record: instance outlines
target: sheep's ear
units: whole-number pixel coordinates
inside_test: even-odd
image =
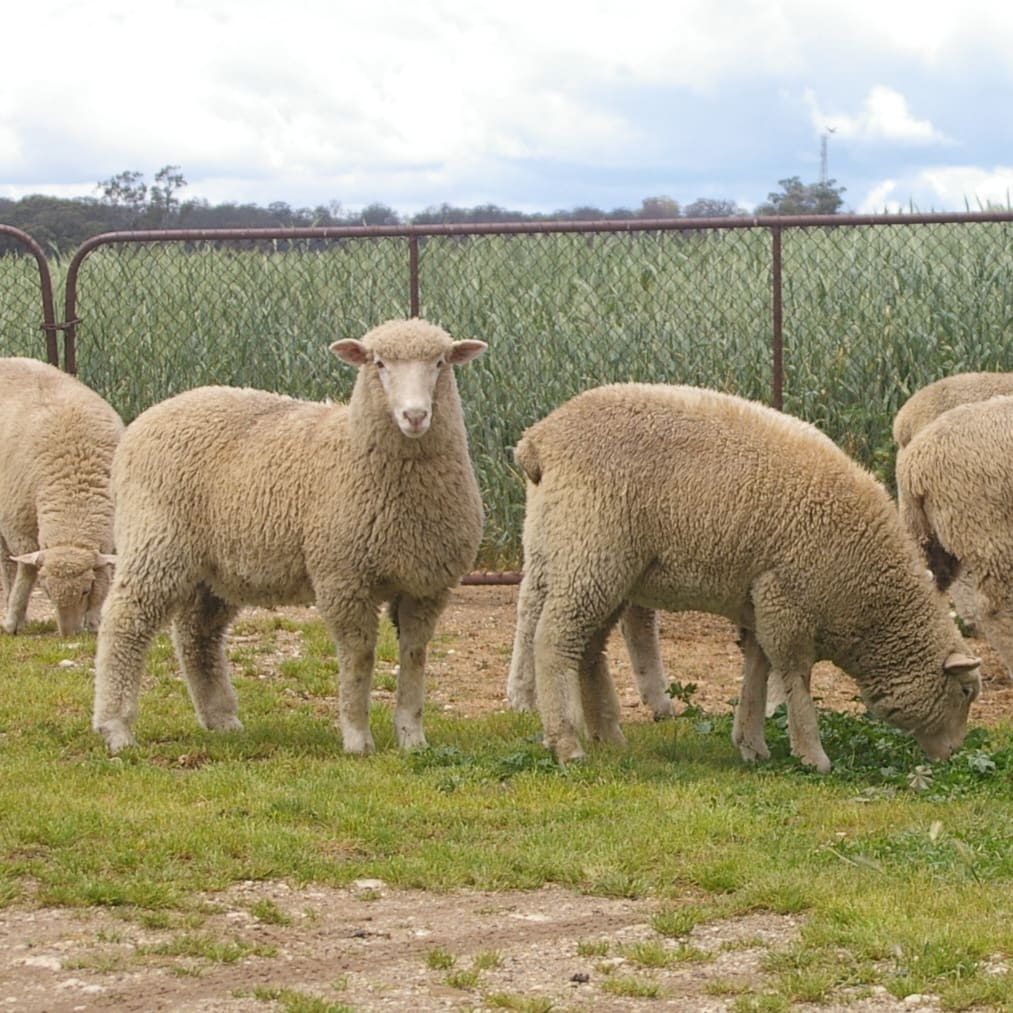
[[[454,342],[446,361],[452,364],[462,364],[468,362],[482,354],[488,346],[485,342],[478,340],[462,340]]]
[[[977,699],[981,692],[980,659],[957,652],[952,652],[944,662],[944,673],[948,676],[953,676],[958,680],[963,695],[970,701]]]
[[[353,366],[360,367],[371,361],[371,356],[364,344],[356,339],[342,339],[331,344],[330,349],[333,354],[343,361]]]
[[[981,659],[956,652],[952,652],[946,659],[944,663],[944,670],[949,674],[958,676],[970,672],[979,667],[981,663]]]
[[[38,550],[33,552],[10,557],[12,561],[36,567],[41,567],[44,562],[45,554],[43,550]]]

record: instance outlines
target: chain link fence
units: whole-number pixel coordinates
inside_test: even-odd
[[[891,417],[910,392],[941,375],[966,369],[1013,369],[1011,213],[991,215],[771,219],[493,226],[108,234],[88,242],[58,271],[65,288],[65,362],[115,406],[127,422],[155,401],[200,384],[250,385],[315,399],[348,397],[354,375],[326,351],[335,338],[360,335],[383,319],[419,313],[459,337],[481,337],[491,348],[459,373],[472,450],[487,510],[487,529],[479,564],[492,569],[517,567],[524,492],[509,451],[525,427],[574,394],[601,383],[631,380],[698,384],[777,404],[817,425],[879,476],[892,483]],[[7,296],[0,320],[0,354],[42,354],[38,317],[27,307],[27,258],[1,256],[0,281]]]

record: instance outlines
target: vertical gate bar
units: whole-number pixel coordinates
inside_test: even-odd
[[[420,313],[419,272],[419,247],[417,235],[413,234],[409,236],[410,308],[410,317],[417,318]]]
[[[773,377],[772,406],[778,410],[783,410],[783,303],[782,280],[782,230],[780,225],[771,226],[772,248],[772,320],[773,332],[772,339]]]

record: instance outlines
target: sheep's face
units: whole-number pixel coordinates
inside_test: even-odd
[[[910,700],[893,700],[888,696],[880,699],[872,709],[875,715],[910,733],[917,741],[931,760],[947,760],[953,752],[960,748],[965,738],[970,707],[980,693],[980,659],[954,652],[948,656],[943,666],[941,698],[933,699],[926,693],[919,706],[912,706]],[[918,713],[927,710],[930,714]]]
[[[73,636],[85,628],[93,632],[97,629],[102,603],[109,588],[114,557],[82,548],[62,546],[57,549],[41,550],[12,558],[15,562],[37,568],[39,581],[54,606],[60,636]]]
[[[487,345],[479,341],[451,341],[427,355],[418,354],[412,357],[386,353],[384,348],[372,348],[361,342],[348,339],[336,342],[331,347],[332,351],[345,362],[373,371],[385,395],[388,409],[394,422],[405,436],[416,440],[428,432],[432,423],[435,390],[441,376],[454,365],[467,362],[481,353]]]

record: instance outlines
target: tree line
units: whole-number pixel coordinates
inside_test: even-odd
[[[204,199],[184,199],[183,192],[188,184],[179,166],[167,165],[157,172],[150,187],[139,171],[125,171],[96,184],[97,197],[67,198],[33,195],[16,200],[0,198],[0,222],[29,233],[48,253],[57,255],[73,250],[91,236],[110,231],[170,228],[212,229],[219,228],[286,228],[323,226],[465,224],[546,221],[643,220],[782,214],[836,214],[842,209],[844,189],[833,180],[805,184],[796,176],[779,181],[780,189],[769,194],[768,200],[750,212],[731,201],[703,197],[684,205],[666,196],[643,198],[639,209],[620,207],[607,210],[587,205],[545,214],[530,214],[489,204],[466,208],[444,203],[404,218],[385,203],[373,203],[358,211],[346,212],[338,201],[310,208],[293,208],[281,200],[267,205],[228,203],[212,205]],[[20,249],[17,245],[0,237],[0,252]]]

